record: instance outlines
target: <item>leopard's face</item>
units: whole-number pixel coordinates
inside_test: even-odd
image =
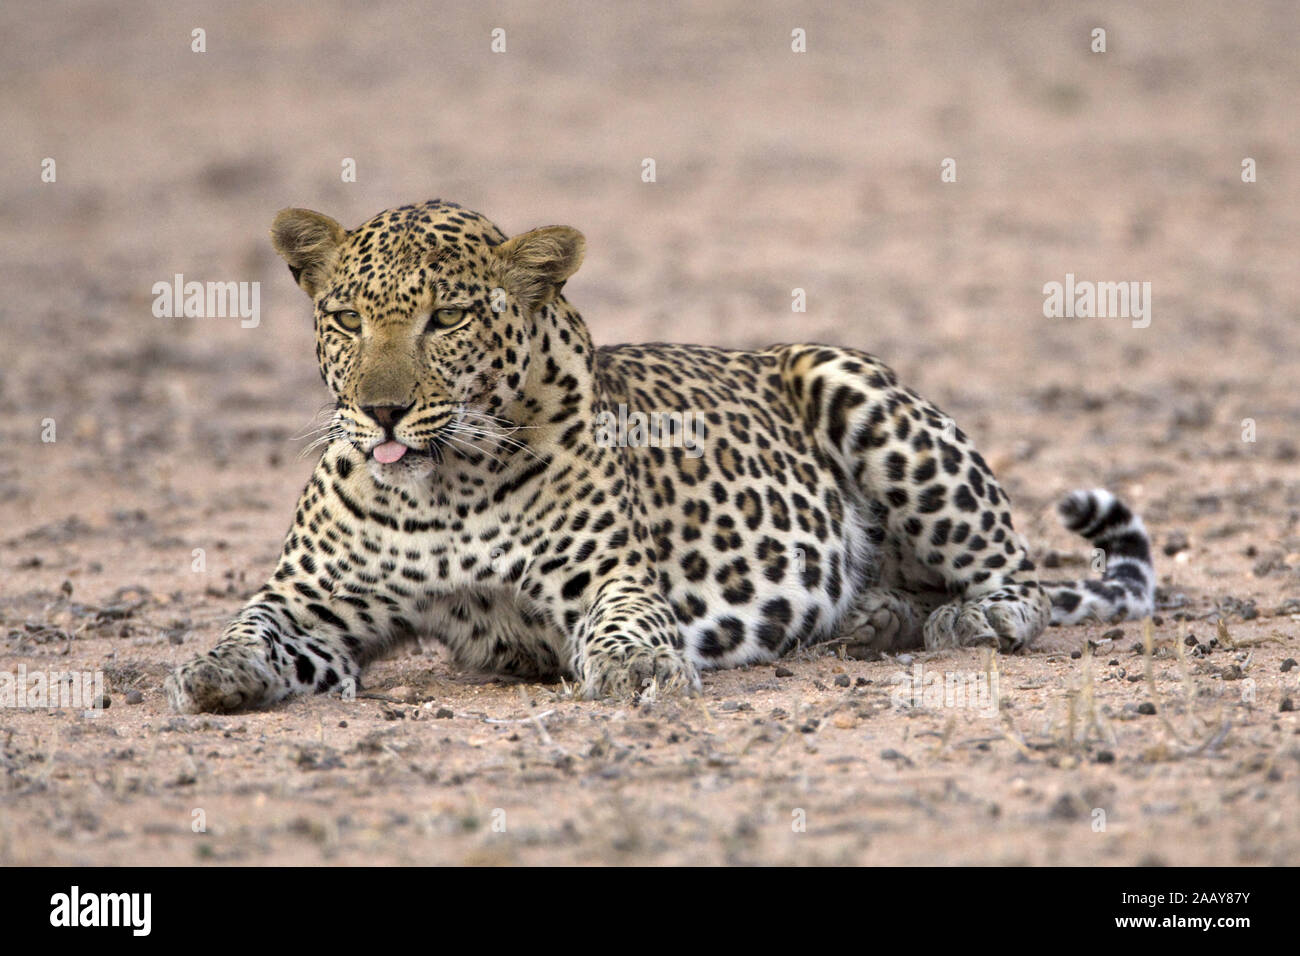
[[[274,244],[314,303],[317,356],[324,379],[337,401],[336,431],[369,459],[372,476],[383,482],[429,473],[446,454],[473,447],[475,436],[521,398],[529,372],[533,313],[546,304],[581,261],[583,241],[577,232],[560,226],[531,232],[507,241],[492,223],[458,206],[436,202],[387,211],[349,233],[320,213],[288,209],[278,216],[272,231]]]
[[[336,421],[359,450],[378,465],[401,465],[396,469],[375,469],[379,474],[413,468],[428,470],[440,450],[464,441],[476,422],[496,417],[518,399],[527,376],[530,351],[529,328],[517,304],[502,290],[492,254],[438,259],[443,250],[423,246],[404,257],[381,256],[375,253],[376,234],[362,229],[344,244],[334,273],[315,298],[317,354],[321,372],[338,403]]]

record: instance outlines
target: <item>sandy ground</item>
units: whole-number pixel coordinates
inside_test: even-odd
[[[1300,670],[1284,662],[1300,655],[1300,322],[1297,9],[1293,3],[881,3],[810,12],[762,1],[690,7],[502,3],[370,4],[363,13],[330,4],[8,4],[0,9],[0,279],[0,670],[100,670],[111,706],[95,718],[74,708],[0,709],[0,863],[704,863],[1285,864],[1300,860]],[[575,702],[564,687],[468,683],[429,646],[376,665],[363,699],[297,699],[264,714],[173,717],[159,690],[167,668],[204,649],[271,568],[311,461],[296,440],[327,397],[313,361],[308,305],[268,246],[266,228],[278,207],[305,204],[355,225],[381,208],[438,195],[484,211],[510,232],[561,221],[587,233],[588,261],[565,290],[602,342],[664,339],[734,345],[821,339],[876,351],[973,434],[1016,503],[1018,528],[1067,573],[1086,573],[1086,551],[1051,519],[1054,500],[1074,486],[1108,485],[1140,507],[1156,540],[1162,603],[1147,655],[1140,624],[1052,630],[1032,653],[993,660],[974,650],[865,662],[811,654],[770,666],[707,675],[701,698],[628,704]],[[1043,318],[1043,285],[1070,274],[1085,280],[1151,282],[1153,320]],[[261,282],[261,320],[155,318],[151,287],[180,273],[190,280]],[[970,688],[996,674],[1000,708],[931,695],[903,702],[899,677],[918,668]],[[1088,52],[1093,27],[1107,30],[1107,53]],[[807,30],[808,53],[790,51],[793,28]],[[791,313],[794,288],[806,290],[807,313]],[[506,53],[489,50],[495,27],[506,30]],[[957,182],[941,182],[943,159],[955,159]],[[56,160],[57,181],[40,181],[44,158]],[[191,51],[193,29],[206,30],[206,53]],[[657,182],[641,181],[643,159],[655,159]]]

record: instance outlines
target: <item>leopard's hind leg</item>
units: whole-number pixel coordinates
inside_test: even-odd
[[[926,648],[988,644],[1010,651],[1028,645],[1047,627],[1052,603],[1038,581],[1024,541],[1013,529],[1008,501],[986,463],[951,419],[910,390],[899,386],[893,371],[866,353],[816,346],[786,347],[782,357],[782,373],[806,428],[826,454],[827,466],[858,487],[884,525],[883,534],[901,553],[901,581],[885,581],[908,593],[939,585],[948,599],[928,614],[920,631]]]
[[[857,659],[875,659],[881,654],[919,648],[923,640],[923,626],[933,605],[917,594],[895,588],[871,587],[858,593],[851,608],[841,623],[837,635],[828,642],[833,646],[842,646],[846,656]]]

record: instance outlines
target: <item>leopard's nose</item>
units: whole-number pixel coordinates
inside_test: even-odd
[[[390,432],[413,407],[414,402],[403,405],[388,404],[364,406],[360,410],[373,420],[381,427]]]

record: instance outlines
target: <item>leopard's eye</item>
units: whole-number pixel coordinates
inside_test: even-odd
[[[433,311],[425,331],[447,330],[453,328],[461,323],[465,316],[465,310],[460,308],[440,308]]]
[[[361,315],[356,310],[342,310],[330,313],[330,317],[344,330],[350,333],[356,332],[360,330],[362,323]]]

